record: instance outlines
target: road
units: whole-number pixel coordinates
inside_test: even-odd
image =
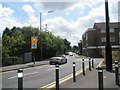
[[[24,74],[23,80],[24,84],[24,88],[40,88],[55,81],[55,66],[53,65],[42,65],[44,66],[40,66],[29,68],[27,68],[23,70]],[[81,69],[82,67],[82,58],[76,58],[73,56],[67,56],[68,61],[67,64],[61,65],[59,66],[60,72],[60,78],[62,78],[72,73],[72,62],[75,61],[76,63],[76,71]],[[2,73],[2,88],[17,88],[18,86],[17,81],[18,83],[17,75],[17,71],[9,71],[11,72]],[[97,66],[102,59],[96,59],[95,62],[95,63]],[[85,62],[86,67],[88,64],[88,60],[86,57]]]

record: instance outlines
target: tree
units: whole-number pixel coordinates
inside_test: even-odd
[[[42,54],[43,57],[44,58],[48,58],[54,56],[56,56],[56,54],[63,54],[63,53],[65,49],[70,50],[71,46],[70,48],[70,42],[66,40],[68,39],[63,39],[58,36],[53,35],[51,32],[41,31],[43,32],[39,33],[39,29],[34,27],[29,26],[25,27],[21,27],[23,28],[15,27],[11,28],[13,29],[6,28],[4,31],[3,36],[2,34],[3,42],[3,56],[5,57],[18,56],[27,52],[31,52],[32,51],[31,48],[31,37],[34,36],[38,37],[38,47],[36,51],[35,49],[35,56],[37,60],[40,60],[41,56],[40,54]],[[42,53],[41,52],[41,46],[42,48]]]

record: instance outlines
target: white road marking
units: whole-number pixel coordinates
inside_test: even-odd
[[[40,72],[35,72],[31,73],[23,74],[23,76],[31,75],[39,73]],[[10,77],[7,79],[11,79],[19,77],[17,76],[12,76],[14,77]]]
[[[36,74],[40,72],[34,72],[31,74]]]
[[[14,76],[12,77],[7,78],[9,79],[18,78],[16,77],[18,76]]]
[[[108,77],[104,76],[103,78],[106,79]]]
[[[46,69],[48,70],[52,70],[56,68],[49,68],[51,69]]]

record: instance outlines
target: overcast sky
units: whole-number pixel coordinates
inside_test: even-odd
[[[39,23],[40,19],[39,18],[40,14],[38,13],[42,12],[42,27],[44,27],[46,23],[48,26],[48,30],[52,32],[54,35],[58,35],[62,38],[65,38],[69,40],[72,44],[72,46],[76,44],[82,38],[82,34],[88,29],[86,28],[92,28],[94,23],[97,22],[104,22],[105,20],[105,5],[104,0],[73,0],[60,0],[62,1],[54,0],[48,0],[50,1],[48,2],[38,2],[38,0],[19,0],[16,2],[13,0],[7,1],[9,0],[0,0],[0,34],[2,34],[2,33],[6,26],[7,27],[11,28],[14,26],[21,27],[26,26],[30,26],[39,27],[40,24]],[[118,20],[118,1],[120,0],[108,0],[109,2],[109,9],[110,21],[113,22],[117,22]],[[50,10],[54,11],[52,13],[48,13],[46,12]]]

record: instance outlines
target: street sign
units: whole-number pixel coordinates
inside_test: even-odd
[[[31,49],[37,49],[37,47],[38,37],[31,37]]]
[[[38,41],[38,37],[31,37],[31,42],[33,43],[37,43]]]

